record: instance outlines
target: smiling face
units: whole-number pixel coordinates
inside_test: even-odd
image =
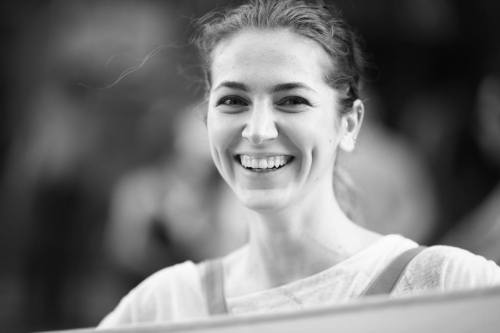
[[[272,210],[313,201],[322,196],[333,195],[332,183],[336,149],[343,135],[340,124],[337,92],[325,82],[324,74],[330,71],[332,65],[327,54],[319,44],[312,40],[287,30],[249,30],[242,31],[219,43],[212,54],[211,83],[207,121],[210,148],[214,163],[225,180],[244,204],[254,210]]]

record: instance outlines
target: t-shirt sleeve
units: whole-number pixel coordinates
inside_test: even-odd
[[[125,296],[121,300],[114,310],[110,313],[99,323],[98,328],[104,328],[117,327],[121,326],[154,321],[158,311],[162,311],[166,317],[172,312],[169,308],[169,302],[163,302],[161,310],[158,307],[156,293],[161,293],[166,299],[170,298],[169,288],[171,277],[171,272],[167,269],[156,273],[146,279],[133,289]]]
[[[459,248],[448,246],[433,246],[424,250],[410,262],[398,284],[394,290],[396,294],[411,294],[429,291],[451,291],[494,286],[495,285],[500,285],[500,267],[494,262],[483,257]]]
[[[206,311],[204,300],[202,297],[196,266],[190,262],[182,263],[159,271],[146,279],[133,289],[119,302],[118,306],[99,323],[98,328],[107,328],[146,323],[166,323],[203,316]]]
[[[500,268],[496,263],[481,256],[462,249],[442,246],[450,252],[449,259],[444,262],[443,271],[443,276],[442,281],[444,290],[453,290],[467,288],[475,288],[488,287],[500,284]]]

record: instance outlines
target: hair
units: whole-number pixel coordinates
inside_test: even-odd
[[[325,50],[331,61],[331,71],[325,74],[325,82],[339,92],[340,97],[339,101],[341,114],[351,112],[354,101],[360,98],[360,87],[364,75],[366,63],[360,44],[360,40],[344,19],[338,9],[331,5],[325,5],[323,1],[289,0],[251,0],[238,7],[224,11],[213,11],[203,16],[196,22],[197,28],[193,41],[201,57],[207,93],[211,86],[211,68],[214,50],[220,42],[245,29],[260,29],[264,30],[287,29],[317,42]],[[336,166],[335,171],[333,188],[340,205],[346,214],[352,219],[360,219],[356,205],[354,188],[348,175]]]
[[[325,80],[333,88],[341,92],[340,104],[342,112],[348,112],[352,107],[354,101],[360,97],[360,86],[365,70],[366,62],[361,49],[359,39],[344,19],[339,10],[331,5],[327,6],[321,1],[289,0],[251,0],[244,4],[224,12],[214,11],[202,17],[196,22],[198,28],[193,40],[201,56],[207,91],[211,85],[211,67],[213,51],[221,41],[242,30],[252,28],[272,30],[281,28],[290,30],[298,34],[316,41],[327,52],[332,64],[330,73],[325,73]]]

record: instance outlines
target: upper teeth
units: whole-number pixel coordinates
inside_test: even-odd
[[[247,155],[240,155],[240,160],[243,167],[250,168],[257,168],[261,169],[272,168],[276,168],[280,167],[284,165],[289,161],[289,157],[282,155],[273,156],[269,156],[262,158],[258,158]]]

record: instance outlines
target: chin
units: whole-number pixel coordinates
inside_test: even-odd
[[[289,206],[291,201],[289,193],[285,190],[269,189],[265,189],[260,190],[256,189],[250,190],[247,189],[243,190],[237,190],[236,194],[241,203],[249,209],[259,212],[265,212],[276,211],[280,210]]]

